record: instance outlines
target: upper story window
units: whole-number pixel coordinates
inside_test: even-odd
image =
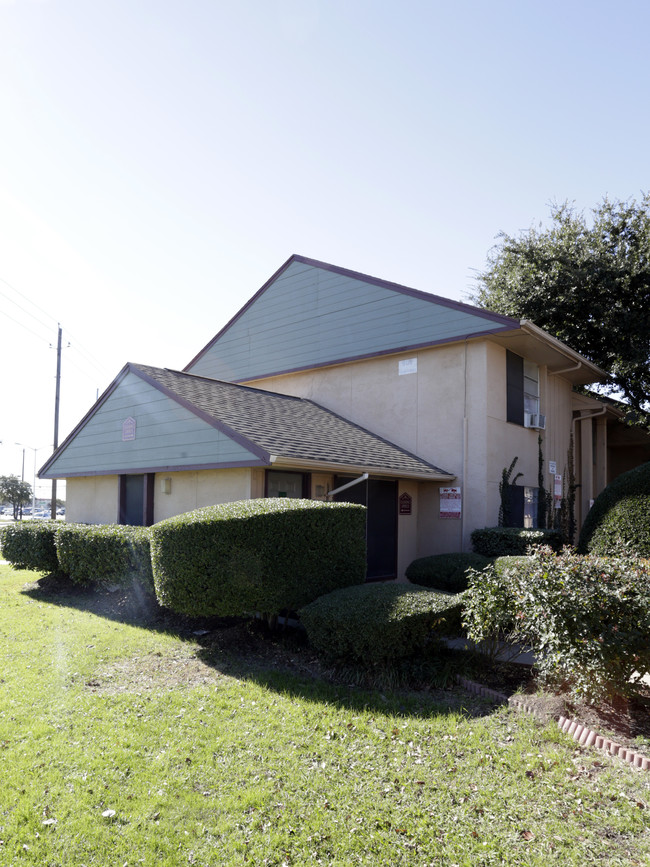
[[[506,355],[507,389],[507,421],[515,424],[538,427],[538,422],[541,417],[540,410],[539,369],[537,365],[508,350]],[[532,415],[536,418],[535,425],[528,424]]]

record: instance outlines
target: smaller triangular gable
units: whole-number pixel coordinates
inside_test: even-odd
[[[313,260],[294,255],[285,264],[185,368],[187,372],[218,379],[241,381],[439,344],[519,328],[519,321],[474,307]]]
[[[40,471],[40,478],[56,478],[123,473],[134,473],[236,466],[262,466],[268,464],[269,456],[258,447],[201,413],[179,401],[142,375],[136,366],[127,365],[112,385]]]

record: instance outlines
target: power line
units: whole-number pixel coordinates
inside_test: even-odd
[[[5,279],[0,276],[0,281],[38,310],[40,310],[43,314],[54,322],[57,322],[56,318],[54,317],[47,311],[34,302]],[[17,302],[13,301],[11,302],[17,305]],[[28,315],[34,315],[28,313]],[[48,328],[50,326],[44,326]]]
[[[12,321],[45,343],[49,343],[49,340],[41,335],[38,334],[22,322],[21,322],[6,312],[7,311],[0,310],[0,314],[5,316]]]

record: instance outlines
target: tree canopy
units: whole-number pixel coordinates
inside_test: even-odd
[[[639,202],[603,199],[592,211],[589,221],[569,203],[551,206],[551,222],[549,228],[533,227],[516,237],[501,233],[497,244],[489,254],[486,270],[478,275],[478,290],[471,298],[477,305],[512,317],[529,319],[610,374],[605,392],[618,395],[632,406],[636,423],[650,427],[650,194],[645,193]]]
[[[10,503],[13,508],[13,513],[14,519],[17,519],[20,506],[29,503],[32,497],[32,487],[26,482],[22,481],[16,476],[0,476],[0,501]]]

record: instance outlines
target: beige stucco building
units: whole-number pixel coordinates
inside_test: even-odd
[[[566,489],[572,441],[577,485],[576,516],[580,526],[592,500],[615,475],[650,458],[647,437],[634,434],[621,423],[622,414],[612,403],[576,392],[574,388],[604,381],[605,373],[536,326],[294,255],[181,372],[129,364],[39,473],[42,478],[66,478],[68,521],[150,523],[205,505],[262,496],[298,496],[348,499],[368,505],[369,577],[400,577],[415,556],[470,549],[473,529],[498,524],[501,473],[516,459],[517,481],[512,516],[515,525],[536,526],[541,457],[543,487],[552,494]]]

